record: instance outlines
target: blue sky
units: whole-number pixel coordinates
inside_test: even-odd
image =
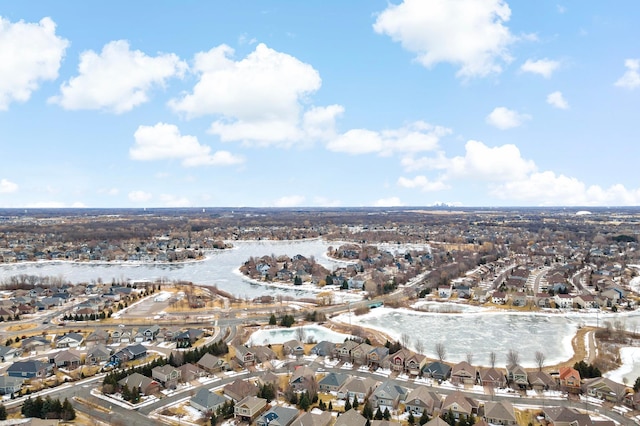
[[[162,207],[429,206],[439,202],[465,206],[616,206],[640,204],[640,182],[635,172],[640,154],[638,123],[640,103],[640,5],[632,0],[609,2],[465,0],[346,1],[149,1],[119,2],[39,1],[0,3],[0,207]]]

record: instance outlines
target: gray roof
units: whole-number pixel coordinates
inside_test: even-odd
[[[228,399],[208,389],[204,388],[199,390],[195,396],[191,399],[191,403],[195,403],[200,406],[204,407],[208,409],[213,409],[225,403]]]
[[[43,369],[47,368],[48,364],[46,364],[40,361],[19,361],[12,364],[7,370],[9,372],[18,372],[35,373]]]
[[[338,387],[345,383],[349,377],[347,374],[330,372],[332,373],[327,374],[324,378],[319,381],[319,384],[325,386],[334,386]]]
[[[271,425],[286,426],[290,424],[299,414],[299,410],[295,408],[285,407],[279,406],[275,406],[266,412],[257,419],[256,424],[261,425]]]

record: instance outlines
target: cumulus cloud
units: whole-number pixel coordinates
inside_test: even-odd
[[[65,39],[55,34],[56,24],[48,17],[44,18],[37,23],[26,23],[22,21],[12,23],[0,16],[0,70],[0,110],[7,110],[12,101],[24,102],[29,99],[33,91],[37,90],[41,82],[55,80],[58,76],[59,67],[69,42]]]
[[[178,196],[170,194],[161,194],[159,198],[163,205],[167,207],[193,207],[189,199],[185,197]]]
[[[494,147],[490,147],[479,141],[469,140],[465,146],[465,155],[454,157],[450,160],[446,166],[447,177],[454,178],[468,177],[470,178],[494,181],[512,180],[519,179],[536,170],[536,166],[533,161],[522,158],[520,151],[515,145],[510,144]]]
[[[128,111],[141,104],[148,101],[148,91],[157,86],[163,87],[167,79],[174,77],[181,77],[188,66],[174,54],[160,54],[154,57],[137,50],[131,51],[128,41],[122,40],[107,43],[99,54],[91,50],[83,52],[80,56],[80,62],[78,67],[79,75],[62,84],[60,88],[60,95],[51,97],[49,101],[60,105],[64,108],[70,110],[88,109],[93,110],[98,109],[121,113]]]
[[[244,162],[243,158],[232,154],[226,151],[219,151],[212,154],[209,146],[201,145],[195,136],[181,134],[177,126],[164,123],[158,123],[154,126],[139,126],[134,135],[135,143],[129,152],[132,160],[147,161],[170,159],[182,159],[182,166],[189,167],[208,165],[215,166],[224,166],[240,164]]]
[[[146,202],[152,199],[152,194],[149,193],[141,190],[137,190],[135,191],[131,191],[128,195],[128,199],[133,202]]]
[[[563,95],[560,91],[556,91],[549,94],[546,99],[547,103],[558,109],[568,109],[569,105]]]
[[[18,186],[16,183],[12,182],[5,178],[4,178],[0,180],[0,194],[7,193],[12,193],[17,191],[18,190]]]
[[[300,195],[293,195],[289,196],[284,196],[274,201],[273,206],[276,207],[294,207],[302,205],[305,201],[305,197]]]
[[[607,206],[638,205],[640,201],[640,189],[627,189],[622,185],[618,184],[605,189],[597,185],[588,186],[578,179],[549,171],[533,173],[524,179],[502,183],[491,190],[491,194],[496,198],[521,201],[546,206],[558,205],[587,206]]]
[[[559,68],[560,64],[559,62],[545,58],[546,59],[534,60],[529,59],[519,68],[524,72],[528,72],[540,75],[546,78],[550,78],[554,71],[555,71]]]
[[[451,188],[446,184],[439,180],[433,181],[429,180],[426,176],[421,175],[415,177],[411,179],[403,177],[400,177],[397,182],[399,186],[412,189],[415,188],[422,190],[424,192],[432,192],[444,190]]]
[[[625,66],[628,70],[615,82],[615,86],[624,88],[632,90],[640,87],[640,59],[627,59],[625,62]]]
[[[387,198],[379,199],[374,202],[374,206],[377,207],[396,207],[403,206],[403,204],[398,197],[391,197]]]
[[[505,24],[510,19],[511,11],[507,3],[502,0],[406,0],[399,4],[391,4],[379,14],[373,27],[376,32],[390,36],[394,41],[399,42],[407,50],[416,54],[419,62],[426,67],[431,67],[440,62],[445,62],[461,66],[456,75],[465,78],[481,76],[502,72],[501,62],[511,61],[508,48],[516,39]]]
[[[486,118],[487,123],[499,129],[504,130],[517,127],[521,125],[526,121],[531,119],[531,116],[527,114],[521,114],[516,111],[503,107],[496,107]]]
[[[451,133],[450,129],[444,127],[431,125],[422,121],[418,121],[401,128],[381,131],[374,131],[366,129],[352,129],[327,142],[327,150],[352,154],[378,153],[382,155],[390,155],[396,153],[414,153],[437,150],[440,138]]]
[[[290,55],[276,51],[261,43],[249,55],[239,60],[233,60],[234,50],[228,46],[222,45],[196,55],[193,70],[200,76],[192,92],[168,103],[174,111],[184,113],[189,117],[212,115],[217,117],[209,129],[210,133],[218,135],[222,141],[241,141],[248,144],[289,146],[297,142],[303,142],[310,138],[324,138],[332,135],[335,119],[345,110],[338,105],[305,108],[308,96],[316,92],[321,86],[320,74],[311,66]]]

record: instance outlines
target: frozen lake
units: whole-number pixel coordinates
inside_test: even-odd
[[[302,329],[303,338],[302,340],[303,344],[311,339],[315,342],[319,342],[325,340],[335,343],[344,342],[346,338],[351,336],[336,332],[322,326],[310,325],[308,326],[285,328],[264,329],[254,332],[247,341],[248,345],[282,344],[287,341],[295,339],[299,339],[300,335],[299,329]]]

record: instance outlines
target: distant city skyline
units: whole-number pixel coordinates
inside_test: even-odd
[[[625,0],[614,3],[569,1],[520,2],[496,0],[312,1],[176,2],[4,2],[0,15],[0,208],[77,207],[101,208],[208,207],[304,207],[427,206],[444,203],[455,206],[640,206],[640,181],[633,172],[640,154],[638,119],[640,108],[640,3]]]

